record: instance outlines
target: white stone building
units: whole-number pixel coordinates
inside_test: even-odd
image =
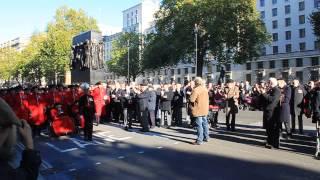
[[[32,36],[22,36],[15,38],[11,40],[10,40],[0,43],[0,48],[12,48],[20,52],[25,48],[30,41],[31,37]]]

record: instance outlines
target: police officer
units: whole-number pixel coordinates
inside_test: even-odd
[[[89,84],[85,83],[81,85],[81,87],[84,93],[84,95],[80,97],[79,101],[79,105],[80,113],[81,114],[83,115],[85,120],[84,133],[84,139],[90,141],[92,141],[93,123],[95,116],[95,109],[94,98],[89,93],[89,88],[90,88]]]

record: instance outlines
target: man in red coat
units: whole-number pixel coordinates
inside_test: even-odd
[[[30,112],[30,116],[29,123],[31,124],[33,131],[34,135],[35,135],[39,136],[41,131],[41,126],[45,123],[47,118],[46,115],[46,108],[47,104],[46,102],[45,95],[39,93],[38,87],[33,87],[32,92],[27,95],[27,99],[29,104],[28,107],[28,108]]]
[[[23,119],[27,121],[29,121],[29,118],[30,112],[28,108],[28,101],[27,96],[25,92],[22,88],[23,87],[17,87],[17,92],[13,97],[14,102],[12,106],[13,106],[13,109],[18,117],[20,118],[18,119]]]
[[[104,99],[106,95],[106,90],[103,86],[101,82],[98,82],[92,92],[92,96],[94,97],[95,108],[96,114],[96,120],[97,126],[99,125],[101,117],[106,115],[105,105],[105,101]]]

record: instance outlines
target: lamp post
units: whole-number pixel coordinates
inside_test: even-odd
[[[195,72],[197,78],[198,65],[198,61],[197,63],[198,59],[198,33],[199,29],[198,24],[195,24],[194,28],[195,38],[195,67],[196,65]]]
[[[127,41],[128,51],[128,63],[127,72],[128,70],[127,75],[127,83],[130,84],[130,71],[129,73],[130,67],[130,40]]]

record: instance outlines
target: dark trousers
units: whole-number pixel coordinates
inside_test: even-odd
[[[150,127],[153,128],[156,126],[155,119],[155,111],[153,110],[148,110],[149,122]]]
[[[128,108],[124,108],[123,111],[124,126],[126,127],[130,127],[131,129],[132,125],[132,120],[134,115],[134,111],[132,109]]]
[[[303,133],[303,123],[302,114],[298,114],[300,115],[292,115],[291,118],[292,128],[292,132],[295,132],[296,126],[295,127],[296,121],[297,118],[298,120],[299,132],[302,133]]]
[[[280,129],[281,123],[274,117],[270,118],[266,118],[268,119],[266,124],[267,142],[270,145],[276,148],[279,148],[280,140],[279,141],[280,133]]]
[[[174,107],[173,110],[173,123],[178,126],[182,126],[182,107]]]
[[[148,111],[146,110],[144,111],[140,111],[139,114],[139,118],[141,122],[142,130],[145,131],[149,131],[149,126],[148,115]]]
[[[93,126],[93,122],[94,116],[84,116],[85,120],[84,133],[84,138],[90,140],[92,140]]]
[[[217,126],[218,122],[218,118],[219,112],[218,111],[216,112],[210,111],[209,114],[209,118],[211,125],[211,127],[213,127]]]
[[[285,127],[285,132],[286,130],[287,135],[291,135],[291,128],[290,121],[284,121],[283,123]]]
[[[231,130],[235,130],[235,123],[236,117],[236,113],[232,113],[231,111],[227,113],[226,119],[226,123],[227,129],[230,129],[230,115],[231,117]]]

